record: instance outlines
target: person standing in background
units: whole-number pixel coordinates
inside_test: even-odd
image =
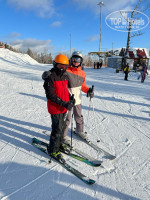
[[[124,71],[125,75],[124,80],[128,81],[128,73],[129,75],[130,69],[128,62],[124,69]]]

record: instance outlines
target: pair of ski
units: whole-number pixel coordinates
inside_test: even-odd
[[[102,147],[97,146],[95,143],[92,142],[87,138],[88,139],[84,139],[80,137],[81,140],[94,149],[98,152],[102,153],[103,154],[103,158],[111,160],[113,160],[117,157],[113,155],[107,151]],[[92,159],[92,160],[94,159],[89,156],[90,155],[85,154],[79,150],[74,147],[72,147],[75,152],[84,157],[84,156],[87,157],[85,156],[90,157],[87,159]],[[44,134],[49,136],[50,134],[50,132],[48,131],[43,131]],[[73,132],[77,137],[78,135],[74,130]]]
[[[101,165],[102,163],[102,161],[100,160],[93,159],[92,157],[77,149],[76,150],[73,146],[72,149],[68,144],[68,147],[70,151],[71,152],[62,152],[64,153],[71,157],[72,157],[80,161],[92,166],[97,167]],[[46,151],[47,149],[48,144],[36,138],[33,138],[32,140],[32,144],[38,148],[39,147],[44,150],[41,151]],[[79,154],[79,155],[72,153],[72,151],[74,151]]]
[[[83,142],[84,142],[97,151],[103,154],[104,156],[102,157],[110,160],[113,160],[117,157],[113,155],[112,154],[105,150],[103,150],[105,149],[98,146],[89,140],[88,138],[84,139],[80,137],[80,140],[81,138]],[[78,136],[75,131],[74,130],[74,134]]]
[[[67,155],[85,163],[92,166],[97,167],[101,165],[102,163],[102,161],[97,160],[88,155],[81,151],[75,148],[70,146],[71,150],[71,152],[69,153],[67,153]],[[95,181],[94,180],[89,178],[85,175],[68,164],[67,164],[66,160],[64,163],[62,163],[57,160],[56,160],[59,164],[76,176],[84,182],[89,185],[91,185],[95,183]],[[112,160],[116,158],[117,157],[109,153],[103,149],[99,147],[87,139],[83,139],[83,141],[93,148],[99,152],[103,153],[105,158]],[[32,145],[34,146],[43,152],[47,154],[47,146],[48,144],[42,141],[37,139],[38,138],[33,138],[32,141]],[[79,154],[80,156],[77,155],[72,153],[72,150]]]
[[[91,185],[95,183],[96,182],[92,179],[91,179],[74,168],[67,163],[66,161],[62,163],[57,160],[56,160],[58,163],[70,172],[76,176],[80,179],[85,183],[89,185]],[[82,157],[72,153],[71,152],[67,154],[69,156],[74,158],[87,164],[92,166],[97,167],[101,165],[102,161],[94,160],[89,156],[85,154],[80,151],[79,151],[81,156],[82,153]],[[33,138],[32,141],[32,145],[40,150],[45,153],[48,154],[47,151],[47,146],[48,144],[36,138]],[[73,148],[72,150],[74,150]]]

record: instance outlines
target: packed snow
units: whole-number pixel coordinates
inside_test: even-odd
[[[93,142],[116,156],[116,159],[112,161],[105,159],[102,154],[98,153],[73,135],[73,145],[88,154],[98,159],[102,159],[103,163],[101,167],[92,167],[85,164],[70,157],[64,156],[72,166],[96,181],[96,183],[90,186],[83,182],[54,161],[49,164],[49,157],[34,147],[31,143],[33,136],[48,142],[49,136],[44,133],[46,130],[46,133],[51,131],[51,120],[47,110],[46,98],[41,77],[43,71],[51,69],[52,65],[44,65],[38,63],[27,55],[15,53],[5,49],[0,49],[0,129],[0,200],[7,200],[78,200],[76,199],[91,200],[146,200],[150,199],[150,105],[150,76],[147,77],[143,84],[137,78],[137,74],[132,71],[129,75],[129,81],[124,81],[124,73],[115,73],[115,69],[109,68],[96,69],[90,68],[85,68],[85,72],[87,76],[87,86],[95,85],[95,95],[91,102],[83,92],[82,101],[85,126],[89,139]]]

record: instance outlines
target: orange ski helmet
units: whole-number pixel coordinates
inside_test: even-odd
[[[56,64],[57,63],[58,65],[58,63],[66,65],[69,65],[69,61],[67,57],[68,56],[62,55],[64,54],[60,54],[56,56],[54,60]]]
[[[53,62],[54,68],[61,69],[59,70],[64,70],[64,71],[68,68],[69,64],[69,59],[67,58],[68,57],[62,54],[60,54],[56,56]]]

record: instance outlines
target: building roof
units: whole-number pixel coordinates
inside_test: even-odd
[[[136,58],[140,58],[143,59],[141,58],[145,59],[144,58],[148,59],[149,57],[148,50],[145,48],[130,48],[128,52],[128,58],[134,59]],[[125,48],[122,48],[119,55],[122,56],[126,55],[125,54]]]

